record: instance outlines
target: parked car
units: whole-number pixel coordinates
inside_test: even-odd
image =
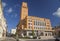
[[[33,39],[37,39],[36,35],[35,37],[34,35]]]
[[[39,37],[36,36],[32,37],[34,36],[29,36],[30,39],[41,39],[40,35]]]
[[[33,39],[33,36],[29,36],[29,38]]]
[[[41,39],[40,35],[38,38],[37,36],[37,39]]]

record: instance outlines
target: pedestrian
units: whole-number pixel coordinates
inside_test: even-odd
[[[16,35],[16,41],[19,41],[18,35]]]
[[[19,38],[16,38],[16,41],[19,41]]]
[[[59,41],[60,40],[56,38],[55,41]]]
[[[19,39],[15,40],[18,41],[19,41]]]

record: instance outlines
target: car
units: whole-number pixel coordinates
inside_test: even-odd
[[[41,39],[41,37],[34,36],[33,39]]]
[[[37,39],[36,35],[35,37],[34,35],[33,39]]]
[[[41,39],[41,37],[37,37],[37,39]]]
[[[33,39],[33,36],[29,36],[29,38]]]

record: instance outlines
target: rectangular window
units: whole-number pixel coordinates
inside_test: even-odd
[[[29,26],[29,30],[30,29],[33,27]]]
[[[32,26],[32,23],[28,23],[28,26]]]
[[[32,19],[27,20],[30,22],[32,22]]]

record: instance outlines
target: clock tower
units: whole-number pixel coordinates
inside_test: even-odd
[[[26,19],[25,18],[27,15],[28,17],[28,7],[26,2],[22,2],[21,13],[21,19],[20,20]]]

